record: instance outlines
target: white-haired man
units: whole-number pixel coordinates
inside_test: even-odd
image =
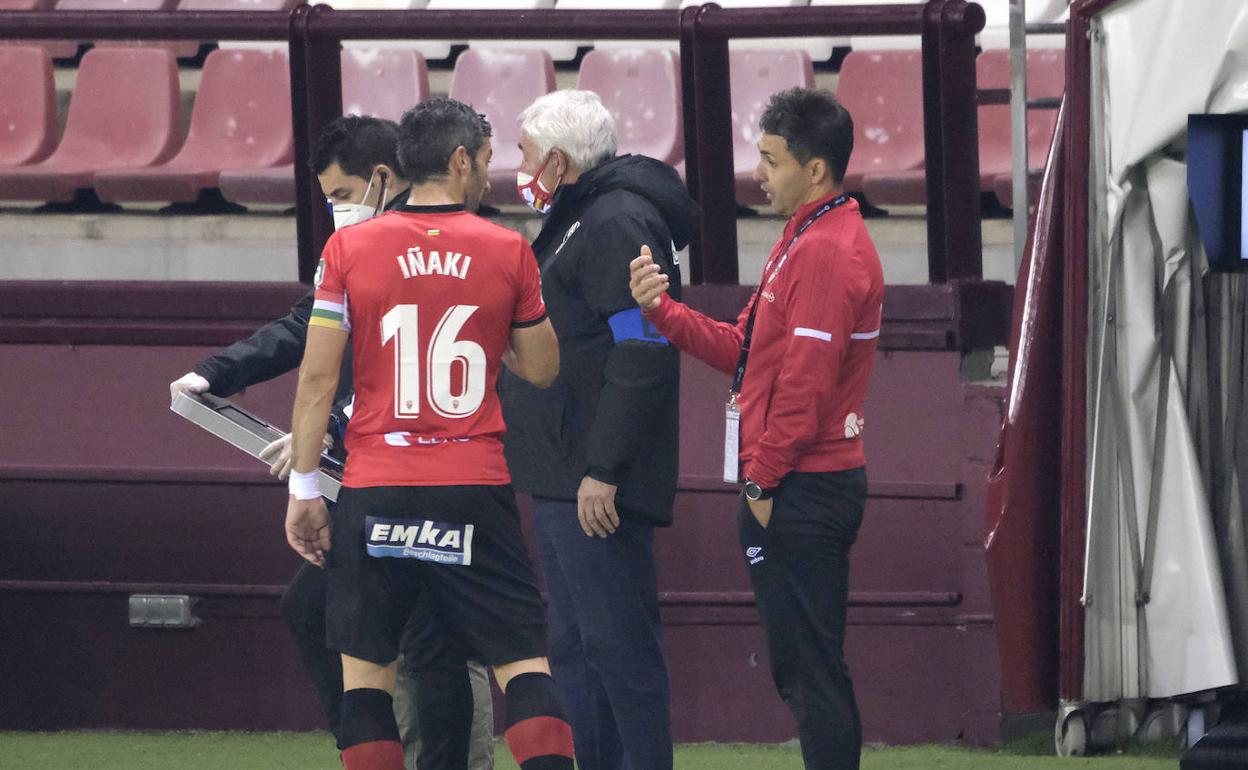
[[[659,244],[653,258],[672,279],[670,292],[678,298],[680,282],[675,254],[691,237],[698,210],[674,170],[657,160],[633,155],[618,156],[614,119],[594,92],[563,90],[539,98],[520,115],[523,162],[517,182],[521,195],[547,219],[533,246],[542,273],[544,298],[558,337],[563,367],[554,386],[544,392],[508,375],[501,387],[507,427],[505,452],[517,489],[533,495],[538,547],[549,591],[549,660],[573,730],[577,764],[582,770],[669,769],[672,762],[668,677],[662,647],[653,552],[653,527],[670,525],[677,478],[679,354],[644,318],[628,291],[629,263],[642,243]]]

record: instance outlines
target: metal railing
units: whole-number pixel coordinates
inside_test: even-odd
[[[311,144],[323,125],[342,113],[340,43],[345,40],[444,39],[549,39],[678,40],[680,46],[687,185],[705,212],[690,249],[690,277],[693,284],[736,284],[738,280],[728,41],[737,38],[915,34],[921,36],[924,104],[929,280],[933,283],[982,278],[974,36],[984,25],[983,9],[964,0],[932,0],[911,5],[817,7],[778,9],[725,9],[709,4],[668,11],[424,11],[337,11],[327,6],[300,5],[290,12],[0,12],[0,39],[288,40],[290,53],[300,280],[310,282],[320,252],[333,227],[316,180],[306,166]]]

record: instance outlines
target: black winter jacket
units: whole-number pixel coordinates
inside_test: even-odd
[[[671,294],[679,299],[680,279],[674,253],[691,240],[699,210],[674,170],[665,164],[643,156],[624,155],[585,172],[576,183],[557,189],[549,215],[533,245],[542,273],[544,300],[559,341],[561,369],[555,384],[542,391],[506,371],[499,381],[507,429],[504,441],[507,460],[517,489],[534,495],[573,501],[584,475],[618,486],[616,505],[621,514],[662,526],[671,524],[678,469],[679,354],[640,315],[629,288],[629,266],[643,244],[649,246],[656,262],[671,279]]]

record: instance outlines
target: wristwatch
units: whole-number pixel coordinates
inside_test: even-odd
[[[744,493],[747,500],[754,501],[760,501],[770,499],[773,493],[773,489],[765,489],[752,480],[745,478],[744,485]]]

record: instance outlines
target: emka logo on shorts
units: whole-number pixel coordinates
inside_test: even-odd
[[[365,528],[367,552],[371,557],[388,558],[409,558],[443,564],[471,565],[473,524],[450,524],[428,520],[408,519],[393,519],[367,516]]]

